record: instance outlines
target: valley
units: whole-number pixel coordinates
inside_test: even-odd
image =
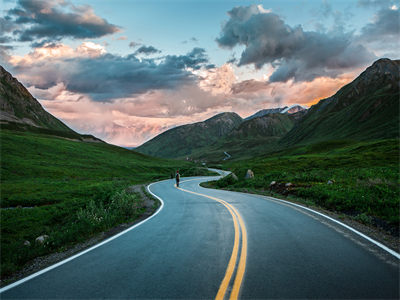
[[[234,174],[214,182],[204,183],[203,186],[277,196],[329,210],[346,216],[357,222],[383,230],[394,237],[398,237],[399,215],[399,109],[399,61],[379,60],[352,82],[341,89],[332,97],[322,100],[308,109],[296,106],[262,110],[245,119],[232,112],[219,114],[205,121],[176,127],[161,134],[133,150],[110,145],[93,136],[79,134],[45,111],[21,84],[2,68],[1,87],[1,200],[2,226],[1,230],[2,258],[2,279],[20,270],[36,257],[65,250],[98,234],[126,222],[131,222],[145,214],[151,214],[157,207],[156,203],[149,207],[139,193],[130,191],[129,187],[172,177],[178,168],[183,176],[213,174],[198,165],[230,170]],[[46,236],[45,244],[36,242],[38,236]],[[244,178],[249,169],[254,176]]]

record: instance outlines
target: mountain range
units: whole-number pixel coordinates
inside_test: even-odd
[[[298,105],[287,107],[261,110],[243,120],[238,114],[231,112],[222,113],[204,121],[180,126],[168,130],[140,146],[135,150],[142,153],[154,156],[166,158],[198,158],[213,152],[219,153],[219,156],[224,153],[223,149],[230,149],[228,150],[235,153],[238,151],[232,150],[232,146],[246,149],[255,145],[259,148],[260,144],[275,142],[289,131],[294,125],[297,119],[303,115],[307,110],[305,107]]]
[[[279,108],[263,109],[244,119],[234,112],[224,112],[204,121],[175,127],[164,132],[135,149],[135,151],[156,157],[214,161],[219,161],[226,157],[225,152],[229,153],[233,158],[248,158],[288,148],[331,140],[354,140],[359,141],[399,137],[399,104],[400,60],[380,59],[375,62],[350,83],[344,86],[332,96],[322,100],[308,109],[300,105]],[[46,111],[20,82],[0,66],[0,126],[4,129],[35,132],[87,141],[102,141],[92,136],[77,133]]]
[[[167,158],[185,158],[218,161],[225,157],[224,152],[228,152],[234,158],[245,158],[268,153],[286,148],[332,140],[354,140],[358,141],[391,138],[399,138],[399,88],[400,60],[380,59],[375,62],[350,83],[344,86],[332,96],[322,100],[308,109],[298,105],[280,108],[264,109],[244,119],[234,113],[225,113],[217,115],[205,121],[176,127],[166,131],[135,149],[142,153]]]

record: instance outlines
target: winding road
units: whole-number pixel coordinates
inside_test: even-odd
[[[27,298],[112,299],[160,298],[181,299],[265,299],[278,298],[291,299],[330,298],[336,299],[399,298],[399,258],[337,223],[309,210],[273,198],[218,190],[206,189],[199,186],[199,182],[214,179],[209,177],[183,178],[178,189],[172,179],[151,184],[148,189],[163,201],[163,205],[155,215],[123,233],[58,265],[47,269],[24,280],[1,289],[1,299]]]

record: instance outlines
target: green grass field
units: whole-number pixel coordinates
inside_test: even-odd
[[[226,162],[221,166],[234,172],[238,178],[237,182],[230,176],[215,182],[210,183],[206,186],[259,193],[272,194],[290,195],[305,203],[319,206],[330,210],[349,215],[362,222],[379,226],[392,231],[393,234],[398,234],[400,217],[399,216],[400,201],[399,158],[399,139],[365,142],[337,141],[330,141],[273,153],[267,156],[246,160]],[[251,179],[243,179],[248,168],[254,171],[255,177]],[[271,181],[277,181],[277,186],[271,190],[270,186]],[[285,183],[293,183],[292,187],[286,188]],[[330,179],[334,184],[327,184]]]
[[[78,242],[82,242],[95,234],[108,229],[118,224],[134,220],[144,212],[143,200],[138,195],[125,192],[125,188],[131,185],[141,184],[168,178],[178,168],[183,176],[204,175],[210,173],[206,170],[201,169],[190,163],[178,161],[152,158],[129,150],[103,143],[90,143],[73,141],[63,138],[33,133],[13,131],[2,129],[0,133],[1,139],[1,262],[1,274],[2,278],[13,273],[35,257],[62,250]],[[35,238],[44,234],[49,235],[46,245],[35,244]],[[26,239],[31,242],[31,247],[22,245]]]

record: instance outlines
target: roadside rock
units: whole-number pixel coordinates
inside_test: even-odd
[[[327,184],[330,185],[335,183],[335,181],[333,180],[328,180]]]
[[[252,170],[248,169],[246,173],[245,178],[246,179],[254,178],[254,172]]]
[[[40,236],[35,239],[35,242],[42,244],[46,241],[45,240],[49,238],[49,236],[47,235],[42,235]]]
[[[30,241],[26,240],[25,240],[23,244],[24,244],[24,246],[30,247],[31,245]]]
[[[294,186],[293,185],[293,184],[289,182],[290,183],[286,183],[285,186],[286,188]]]
[[[276,181],[272,181],[270,184],[270,188],[271,187],[276,185]]]

